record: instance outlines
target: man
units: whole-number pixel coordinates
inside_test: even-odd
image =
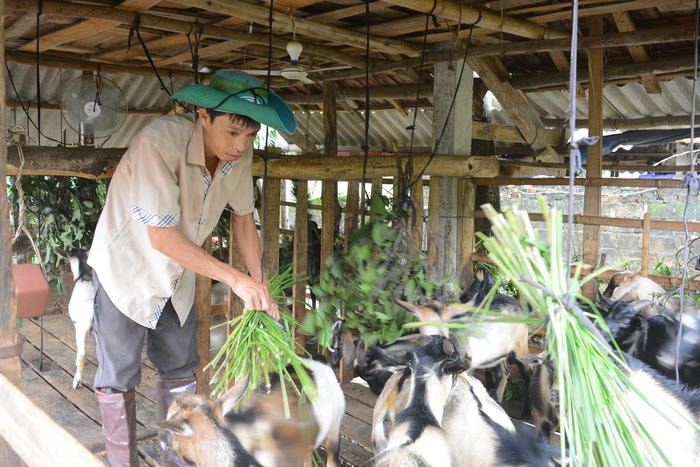
[[[244,303],[244,309],[265,311],[276,320],[280,315],[272,299],[261,271],[261,248],[253,216],[252,145],[261,123],[290,134],[296,131],[296,119],[286,103],[277,95],[266,90],[261,81],[245,73],[234,71],[220,71],[213,75],[208,85],[191,85],[173,95],[173,99],[198,106],[196,122],[174,114],[156,120],[135,136],[114,173],[90,251],[89,263],[93,268],[96,287],[96,310],[94,322],[98,363],[95,382],[109,462],[114,466],[138,465],[136,446],[135,388],[140,382],[141,353],[145,339],[148,356],[157,369],[158,415],[163,420],[174,393],[196,390],[195,369],[199,363],[195,337],[194,285],[198,273],[227,284]],[[236,244],[250,275],[217,260],[200,247],[211,233],[227,205],[231,207]],[[184,465],[183,461],[161,440],[164,451],[164,465]]]

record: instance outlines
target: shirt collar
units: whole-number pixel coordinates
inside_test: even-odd
[[[187,163],[195,165],[204,166],[205,163],[203,132],[201,123],[198,118],[194,123],[192,131],[192,134],[188,143],[187,152]]]

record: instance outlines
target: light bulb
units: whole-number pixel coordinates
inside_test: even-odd
[[[303,50],[303,45],[299,42],[294,40],[287,43],[286,49],[290,57],[292,65],[296,65],[298,63],[299,57]]]

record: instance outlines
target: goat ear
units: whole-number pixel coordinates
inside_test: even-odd
[[[420,308],[417,306],[411,303],[398,299],[396,299],[397,304],[399,305],[410,312],[415,316],[420,318]]]
[[[218,400],[222,411],[222,415],[227,414],[243,397],[249,385],[249,376],[246,376],[242,378],[230,389],[221,395]]]
[[[351,368],[357,357],[357,348],[355,344],[355,338],[353,333],[349,330],[345,329],[342,333],[340,337],[341,345],[341,351],[344,368]]]
[[[158,423],[159,428],[163,430],[167,431],[179,436],[188,437],[192,436],[193,432],[189,424],[186,420],[182,419],[169,419]]]

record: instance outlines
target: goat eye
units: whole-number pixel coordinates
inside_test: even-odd
[[[620,323],[621,326],[629,326],[629,325],[631,321],[630,319],[623,319],[625,320],[621,320]]]

